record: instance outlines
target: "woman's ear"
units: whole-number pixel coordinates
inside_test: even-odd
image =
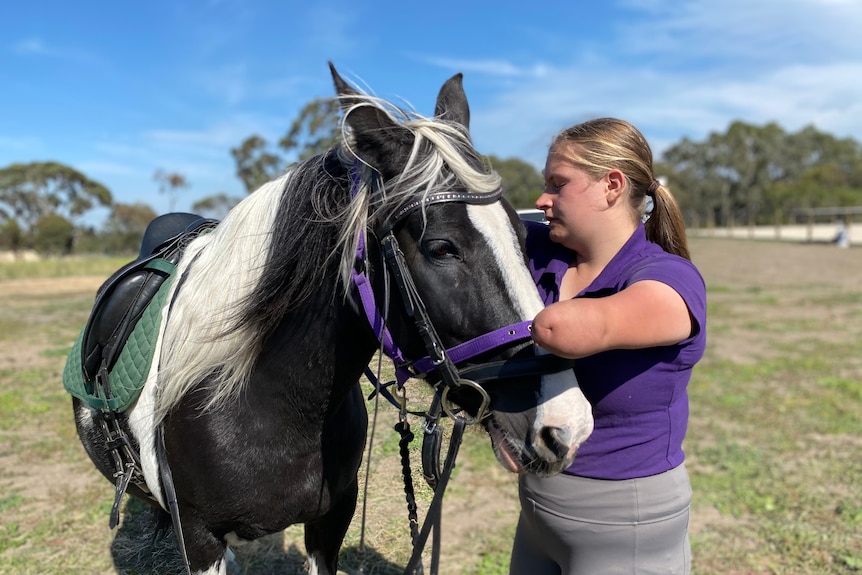
[[[606,197],[609,206],[613,205],[622,198],[625,189],[626,179],[625,175],[619,169],[612,169],[605,175],[606,185]]]

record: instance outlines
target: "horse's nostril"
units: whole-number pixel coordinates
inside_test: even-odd
[[[557,457],[562,458],[567,456],[572,439],[572,431],[567,425],[560,427],[544,427],[541,432],[541,437],[547,448]]]

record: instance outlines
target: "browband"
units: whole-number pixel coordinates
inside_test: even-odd
[[[387,218],[386,222],[378,232],[381,236],[387,233],[402,219],[416,209],[439,203],[450,202],[459,202],[480,205],[485,205],[493,203],[499,200],[503,194],[502,187],[490,193],[458,192],[453,191],[433,193],[421,198],[416,199],[405,204]]]

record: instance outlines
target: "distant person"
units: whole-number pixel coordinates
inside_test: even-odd
[[[533,325],[533,340],[554,354],[576,359],[574,370],[583,391],[592,404],[596,430],[578,451],[573,464],[563,474],[545,479],[524,473],[519,480],[521,511],[512,552],[510,573],[519,575],[668,574],[691,572],[688,530],[691,490],[682,448],[689,415],[687,387],[693,368],[705,351],[706,299],[704,280],[691,262],[680,211],[671,193],[654,176],[651,150],[641,133],[626,121],[600,118],[574,126],[560,133],[551,144],[544,171],[545,189],[535,205],[545,213],[548,224],[528,222],[527,250],[534,278],[547,307],[536,316]]]
[[[846,226],[843,221],[838,223],[838,229],[836,235],[834,239],[835,244],[840,248],[850,248],[850,240],[849,233]]]

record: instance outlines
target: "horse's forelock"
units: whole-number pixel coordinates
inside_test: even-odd
[[[417,113],[395,107],[390,103],[372,96],[353,96],[354,104],[345,111],[345,119],[357,106],[378,106],[399,129],[409,130],[413,136],[413,143],[409,150],[404,150],[402,158],[394,161],[404,161],[395,175],[388,181],[375,181],[376,189],[371,188],[377,174],[387,171],[364,163],[355,149],[355,136],[347,128],[346,121],[342,125],[344,144],[343,155],[348,162],[357,159],[361,176],[356,198],[344,223],[339,240],[342,255],[340,279],[345,285],[349,284],[358,239],[362,230],[379,227],[398,208],[418,197],[423,198],[432,193],[449,189],[461,188],[476,193],[492,193],[499,189],[501,182],[499,175],[486,167],[481,157],[473,148],[466,128],[458,124],[422,116]]]

